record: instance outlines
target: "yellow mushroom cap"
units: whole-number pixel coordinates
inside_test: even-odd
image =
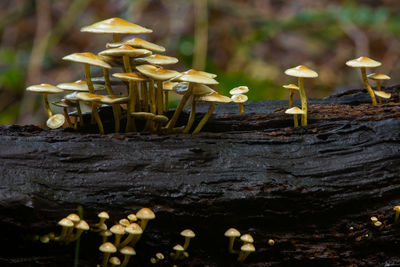
[[[156,258],[159,260],[163,260],[165,258],[163,254],[159,252],[155,254]]]
[[[114,73],[113,76],[124,81],[135,81],[133,82],[142,81],[146,81],[146,78],[134,72],[129,72],[131,73]]]
[[[46,124],[49,128],[54,129],[60,128],[65,122],[65,118],[63,114],[56,114],[52,116],[46,121]]]
[[[253,243],[254,241],[253,237],[249,234],[245,234],[240,237],[240,239],[244,242],[249,243]]]
[[[85,53],[74,53],[66,56],[61,59],[65,60],[80,63],[82,63],[109,69],[111,68],[111,66],[100,58],[92,53],[88,52],[83,52]]]
[[[141,58],[137,58],[136,57],[135,62],[140,63],[146,63],[156,65],[165,65],[174,64],[178,62],[178,59],[174,57],[167,56],[163,55],[155,54],[145,57]]]
[[[121,264],[121,262],[118,257],[111,257],[109,261],[109,263],[113,264],[111,265],[115,265],[117,266]]]
[[[102,223],[102,224],[98,226],[98,229],[102,231],[106,231],[107,229],[107,225],[104,223]]]
[[[305,114],[305,112],[299,108],[297,107],[293,107],[291,108],[286,110],[285,113],[288,114],[294,115]]]
[[[106,20],[105,20],[92,24],[92,25],[81,28],[81,32],[102,33],[109,33],[130,34],[135,34],[152,33],[152,30],[133,23],[127,21],[120,18],[111,18]]]
[[[102,244],[99,248],[100,251],[104,253],[114,253],[118,250],[117,249],[113,244],[109,242],[106,242]]]
[[[238,230],[234,228],[231,228],[227,230],[224,235],[227,237],[239,237],[241,235],[239,231]]]
[[[379,73],[372,73],[366,76],[369,78],[375,80],[387,80],[391,79],[391,77],[385,74]]]
[[[72,221],[66,218],[61,219],[58,223],[58,225],[65,227],[73,227],[74,225]]]
[[[173,70],[169,70],[159,67],[154,66],[152,65],[146,64],[144,65],[136,66],[136,69],[142,74],[155,80],[160,80],[162,81],[171,79],[179,75],[179,72]]]
[[[179,84],[178,82],[164,81],[163,84],[163,90],[166,91],[170,91],[174,90],[174,87]]]
[[[122,57],[120,56],[139,57],[143,56],[145,57],[150,55],[153,53],[149,50],[145,49],[140,49],[134,48],[128,45],[122,45],[122,46],[115,48],[108,49],[100,52],[99,55],[104,56],[117,56]]]
[[[155,214],[154,213],[151,209],[147,208],[143,208],[139,210],[136,214],[137,218],[139,218],[141,220],[151,220],[155,218]]]
[[[381,65],[381,63],[370,58],[363,56],[352,60],[347,61],[346,64],[347,66],[356,68],[367,67],[377,67]]]
[[[254,245],[250,243],[247,243],[241,246],[241,251],[246,252],[254,252],[255,250],[255,249]]]
[[[215,74],[202,71],[198,71],[193,69],[190,69],[184,72],[181,73],[184,75],[202,75],[206,77],[212,78],[216,78],[218,76]]]
[[[62,83],[57,85],[58,88],[69,91],[79,91],[88,92],[89,90],[87,83],[83,80],[79,80],[72,83]],[[105,88],[105,86],[97,84],[94,84],[94,90],[104,90]]]
[[[111,231],[107,230],[103,231],[101,231],[100,234],[101,236],[106,237],[112,236],[112,235]]]
[[[99,102],[101,103],[110,105],[115,104],[119,104],[128,103],[129,101],[129,97],[125,96],[116,96],[108,95],[106,96],[102,96]]]
[[[202,84],[194,84],[193,87],[192,91],[192,95],[201,95],[210,94],[216,91],[212,89],[206,85]],[[189,83],[185,82],[181,82],[183,83],[178,83],[173,89],[176,93],[181,94],[185,94],[187,91],[189,87]]]
[[[135,214],[130,214],[127,216],[128,220],[132,222],[137,221],[137,218]]]
[[[76,214],[74,213],[70,213],[72,214],[69,214],[66,218],[70,220],[74,223],[78,223],[80,221],[80,217]]]
[[[123,235],[125,232],[125,227],[119,224],[115,224],[117,225],[113,225],[110,229],[110,231],[114,234],[119,235]]]
[[[99,213],[98,216],[99,218],[104,219],[109,219],[109,214],[107,212],[103,211]]]
[[[380,91],[374,90],[375,95],[377,95],[377,96],[385,99],[389,99],[391,98],[391,94],[389,93],[383,92],[385,91]]]
[[[184,230],[179,234],[182,236],[186,237],[193,238],[195,237],[195,233],[190,229],[186,229]]]
[[[202,95],[197,97],[196,100],[199,101],[208,102],[212,102],[227,103],[232,102],[232,99],[226,96],[221,95],[216,92],[213,92],[213,93],[206,95]]]
[[[393,211],[400,212],[400,205],[396,206],[392,209],[395,210]]]
[[[373,216],[369,219],[374,223],[378,221],[378,218],[374,216]]]
[[[51,94],[58,93],[62,93],[63,91],[62,89],[58,88],[55,86],[48,84],[41,84],[39,85],[33,85],[26,88],[27,91],[35,92],[40,93],[46,93]]]
[[[180,252],[184,251],[184,248],[179,244],[176,245],[172,248],[176,251],[179,251]]]
[[[299,87],[297,85],[293,84],[289,84],[281,86],[285,88],[287,89],[294,90],[299,90]]]
[[[197,70],[196,72],[192,72],[189,74],[184,74],[180,76],[178,76],[173,80],[177,80],[183,82],[188,82],[204,84],[209,85],[214,85],[219,83],[213,78],[209,77],[208,77],[202,74],[199,74]]]
[[[156,115],[152,113],[146,112],[132,112],[131,115],[133,117],[140,120],[154,120]]]
[[[246,86],[240,86],[236,87],[230,90],[229,92],[231,95],[244,94],[248,93],[249,91],[248,87]]]
[[[275,245],[275,241],[273,239],[269,239],[268,242],[268,243],[270,246],[274,246]]]
[[[133,256],[131,255],[136,255],[136,251],[131,247],[130,246],[127,246],[123,247],[121,250],[120,248],[120,253],[124,255],[128,255]]]
[[[87,222],[83,220],[80,220],[78,224],[76,226],[77,229],[80,229],[85,231],[89,230],[90,227],[89,226]]]
[[[119,220],[119,224],[125,227],[129,226],[130,225],[130,221],[128,219],[124,218]]]
[[[314,78],[318,77],[318,73],[314,71],[303,65],[299,65],[299,66],[285,70],[285,74],[290,76],[308,78]]]
[[[379,227],[382,225],[382,222],[378,221],[377,220],[374,224],[374,226]]]
[[[69,102],[65,102],[68,100],[63,99],[63,100],[50,103],[52,104],[59,107],[67,108],[71,106],[69,103],[71,103],[72,104],[71,102],[67,103]]]
[[[122,42],[110,43],[109,43],[105,46],[108,48],[113,48],[118,47],[124,45],[128,45],[137,48],[142,48],[157,52],[165,52],[166,49],[165,48],[161,46],[147,41],[139,38],[132,38]]]
[[[231,100],[232,98],[233,102],[238,103],[243,103],[247,101],[248,99],[249,98],[245,95],[241,94],[235,94],[231,96]]]
[[[124,229],[126,233],[138,235],[143,233],[143,231],[141,227],[136,223],[132,223]]]
[[[89,93],[83,92],[79,92],[81,93],[77,93],[76,96],[79,100],[91,102],[99,102],[102,98],[103,96],[96,94]]]

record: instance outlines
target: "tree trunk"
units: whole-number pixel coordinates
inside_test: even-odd
[[[157,218],[150,222],[137,247],[132,266],[153,266],[148,259],[156,253],[161,251],[167,258],[157,266],[239,266],[235,256],[227,252],[228,240],[224,235],[225,230],[233,226],[243,233],[253,234],[256,251],[245,260],[242,266],[363,266],[400,264],[400,223],[394,225],[393,205],[400,205],[400,107],[397,87],[392,87],[393,101],[387,104],[371,106],[366,92],[357,91],[320,100],[310,101],[308,126],[293,128],[293,117],[284,114],[286,101],[266,101],[245,103],[245,115],[238,114],[236,104],[217,105],[216,111],[199,135],[180,134],[157,136],[142,133],[106,134],[75,133],[70,129],[49,131],[33,126],[0,126],[0,231],[2,242],[7,246],[0,251],[0,266],[72,266],[74,245],[44,244],[33,240],[33,236],[58,231],[57,222],[82,204],[85,218],[90,223],[97,222],[97,212],[107,210],[111,216],[108,226],[142,207],[154,209]],[[101,239],[93,232],[82,236],[80,266],[94,266],[102,261],[98,247]],[[178,233],[185,228],[191,228],[196,234],[189,247],[189,259],[172,263],[169,255],[174,245],[185,241]],[[375,215],[384,224],[376,228],[369,219]],[[189,115],[185,112],[177,124],[183,125]],[[268,239],[276,240],[274,246],[268,246]],[[206,110],[207,106],[199,106],[199,112]],[[203,114],[197,114],[195,126]],[[236,240],[235,248],[240,248],[241,242]]]

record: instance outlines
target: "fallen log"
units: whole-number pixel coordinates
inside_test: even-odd
[[[394,97],[390,103],[374,106],[368,104],[368,95],[363,91],[358,90],[324,99],[311,101],[308,127],[292,128],[292,117],[284,114],[286,101],[271,101],[251,102],[245,105],[245,115],[239,115],[235,104],[220,106],[199,135],[176,134],[165,136],[157,136],[144,133],[115,133],[103,135],[78,132],[68,129],[49,131],[33,126],[0,126],[0,231],[5,248],[0,251],[0,266],[72,266],[74,245],[44,244],[34,240],[34,236],[58,231],[56,223],[82,204],[85,219],[92,223],[97,221],[96,214],[103,210],[110,212],[112,223],[143,207],[151,207],[156,214],[156,219],[150,223],[137,247],[137,255],[132,266],[151,266],[149,258],[157,252],[163,252],[168,258],[158,266],[171,266],[173,263],[168,255],[174,245],[183,242],[179,234],[182,229],[191,228],[197,233],[189,248],[189,258],[175,263],[179,266],[241,266],[227,250],[228,239],[224,237],[224,231],[233,226],[243,233],[251,233],[255,240],[256,252],[250,255],[242,266],[370,266],[378,264],[393,266],[400,263],[400,224],[394,224],[393,205],[400,205],[400,105],[398,101],[398,87],[392,87],[391,91]],[[97,235],[89,233],[82,237],[80,266],[94,266],[102,261],[98,248],[101,242]],[[384,224],[376,228],[369,219],[375,215]],[[185,113],[177,124],[184,125],[189,114]],[[276,241],[274,246],[267,245],[270,238]],[[199,111],[205,111],[208,107],[200,106]],[[196,118],[197,123],[202,117],[200,113]]]

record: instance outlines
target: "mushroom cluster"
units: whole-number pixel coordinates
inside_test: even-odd
[[[237,259],[239,262],[243,262],[248,256],[250,253],[255,252],[255,248],[253,244],[254,240],[252,236],[249,234],[245,234],[241,235],[241,234],[237,229],[233,228],[229,228],[225,233],[224,235],[229,238],[228,248],[228,252],[232,254],[238,254],[238,258]],[[240,246],[240,251],[234,249],[234,245],[236,237],[240,237],[240,239],[243,243],[241,247]]]
[[[113,107],[114,132],[120,132],[122,123],[126,121],[125,132],[140,131],[147,131],[158,134],[166,134],[176,132],[182,132],[189,133],[195,120],[196,102],[209,102],[211,107],[192,133],[198,133],[212,114],[215,104],[231,102],[230,98],[221,95],[208,86],[218,84],[215,74],[191,69],[182,73],[174,70],[163,68],[162,66],[178,63],[178,59],[166,55],[156,54],[165,52],[165,48],[161,46],[136,37],[121,41],[121,35],[150,34],[152,30],[119,18],[110,18],[82,28],[82,32],[105,34],[113,34],[113,42],[106,44],[106,49],[96,55],[90,52],[74,53],[62,58],[68,61],[83,64],[85,81],[80,80],[72,83],[62,83],[56,86],[45,84],[29,86],[26,90],[43,94],[45,108],[49,118],[47,123],[48,127],[53,129],[61,127],[66,120],[70,128],[78,129],[86,124],[82,115],[82,105],[89,104],[90,108],[91,123],[96,122],[98,129],[101,134],[105,132],[102,120],[98,111],[99,106],[106,105]],[[165,115],[169,110],[168,96],[170,91],[184,96],[170,119]],[[181,112],[188,100],[191,102],[191,113],[187,124],[183,127],[175,128]],[[48,100],[48,94],[61,94],[66,93],[61,100],[52,103],[56,106],[63,108],[64,114],[53,115]],[[97,67],[103,69],[103,77],[91,77],[91,67]],[[118,87],[125,87],[127,91],[125,95],[116,94]],[[144,120],[140,127],[136,124],[136,120]],[[109,73],[116,67],[119,71]],[[107,94],[100,94],[95,91],[103,91]]]
[[[247,101],[248,99],[247,95],[244,95],[249,92],[249,90],[247,86],[240,86],[232,89],[231,89],[229,93],[232,95],[231,98],[233,102],[238,103],[239,109],[239,113],[242,114],[244,113],[244,107],[243,103]]]
[[[170,255],[173,260],[179,260],[190,257],[187,251],[188,248],[190,243],[190,240],[196,236],[194,232],[190,229],[185,229],[179,234],[185,238],[185,241],[183,246],[179,244],[175,245],[172,249],[176,252],[171,252]]]

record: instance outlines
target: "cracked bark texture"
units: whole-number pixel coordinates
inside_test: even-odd
[[[76,210],[77,205],[83,205],[85,219],[92,223],[97,221],[96,213],[105,210],[112,215],[108,225],[143,207],[151,207],[158,217],[150,223],[138,245],[132,266],[151,266],[149,258],[159,251],[168,257],[160,266],[172,266],[168,256],[175,244],[183,244],[183,238],[178,235],[182,229],[191,228],[198,234],[189,247],[190,258],[175,263],[180,266],[398,266],[400,262],[400,224],[393,224],[394,216],[393,206],[400,204],[400,109],[397,87],[387,89],[394,95],[390,103],[372,107],[364,90],[354,90],[325,99],[310,101],[309,126],[292,128],[292,117],[284,114],[286,101],[264,101],[245,104],[245,115],[239,115],[235,104],[220,105],[202,132],[197,135],[176,134],[167,136],[155,136],[142,133],[106,134],[76,133],[68,129],[51,131],[32,126],[0,126],[0,228],[2,240],[8,244],[0,253],[0,266],[72,266],[74,245],[42,244],[32,240],[33,235],[59,231],[56,225],[61,218]],[[227,239],[222,235],[230,227],[252,234],[255,240],[256,251],[241,265],[236,262],[235,256],[227,253]],[[81,266],[94,266],[102,260],[98,248],[101,239],[92,232],[83,236],[81,246]],[[379,229],[371,224],[370,216],[377,216],[384,225]],[[189,114],[185,113],[177,124],[183,125]],[[268,245],[269,238],[277,243],[272,247]],[[200,106],[199,111],[205,111],[208,106]],[[200,120],[202,114],[197,114],[196,121]]]

